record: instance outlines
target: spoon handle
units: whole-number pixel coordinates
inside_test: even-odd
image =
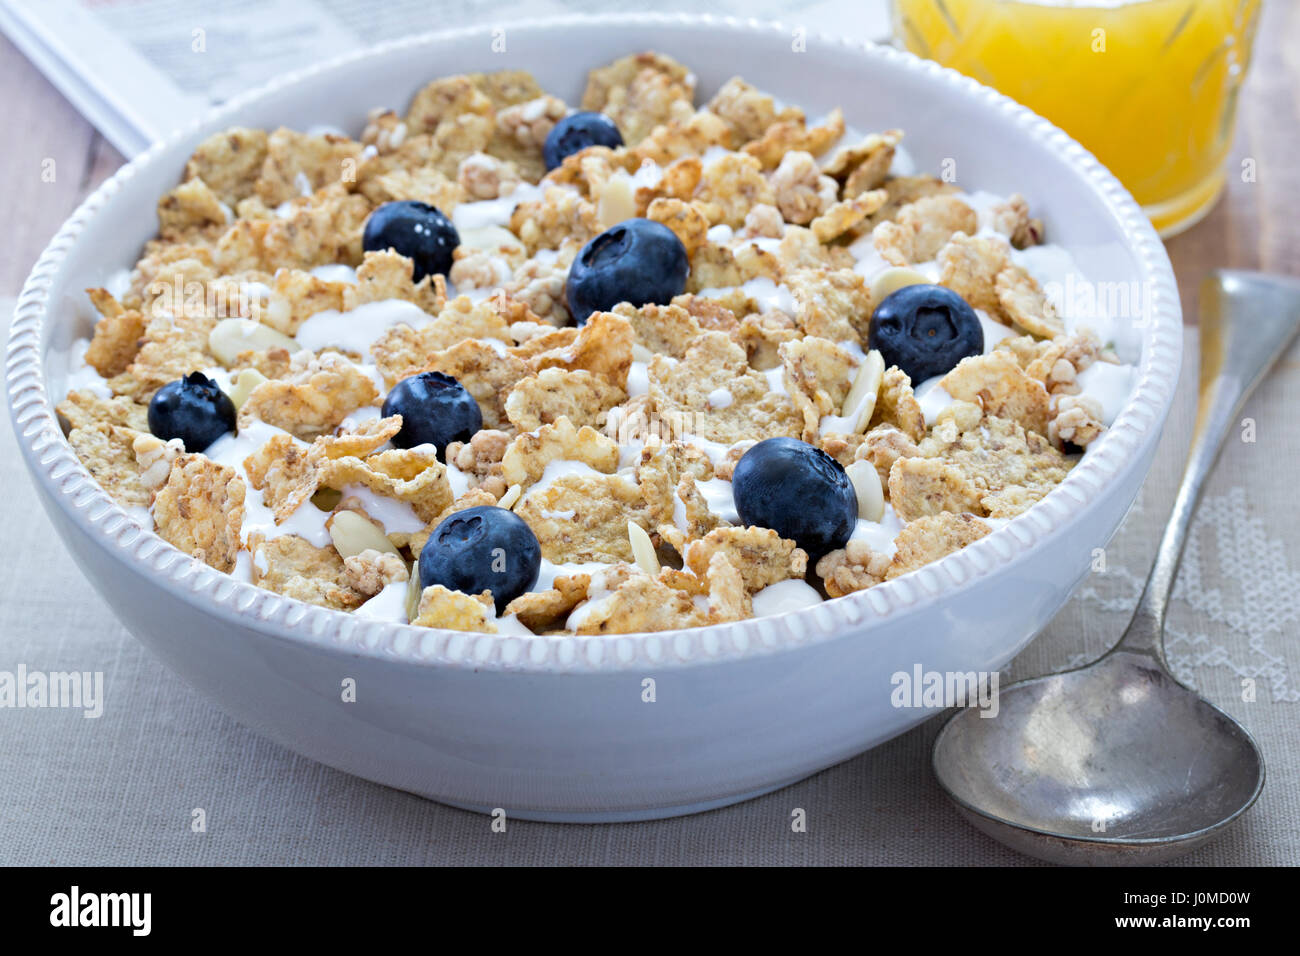
[[[1167,671],[1163,653],[1163,632],[1167,608],[1188,533],[1205,483],[1248,396],[1300,330],[1300,280],[1241,271],[1217,271],[1205,278],[1200,289],[1200,369],[1197,415],[1184,474],[1152,568],[1134,614],[1115,650],[1149,655]]]

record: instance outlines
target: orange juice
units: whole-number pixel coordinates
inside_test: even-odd
[[[1185,228],[1207,212],[1223,186],[1239,86],[1247,66],[1260,0],[894,0],[895,39],[911,51],[959,70],[1003,92],[1056,123],[1090,149],[1127,186],[1164,236]]]

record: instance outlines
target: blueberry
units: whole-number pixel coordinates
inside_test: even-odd
[[[159,388],[149,403],[147,417],[149,428],[152,434],[164,440],[181,439],[187,452],[194,453],[202,452],[223,435],[236,429],[236,409],[230,397],[204,374],[194,372]]]
[[[460,243],[458,232],[449,219],[438,208],[412,199],[384,203],[371,212],[364,226],[362,244],[364,251],[380,251],[390,249],[414,261],[414,281],[418,283],[426,276],[432,274],[446,274],[451,268],[454,250]]]
[[[876,308],[872,316],[868,339],[870,348],[880,351],[887,365],[895,365],[908,374],[914,384],[949,371],[965,357],[982,355],[984,346],[983,328],[974,310],[960,295],[942,286],[926,284],[904,286],[888,295]]]
[[[482,413],[476,401],[455,378],[436,371],[416,373],[398,382],[388,394],[382,406],[382,416],[401,415],[403,419],[402,429],[391,440],[398,447],[409,448],[428,443],[436,446],[438,459],[445,462],[445,449],[450,443],[467,441],[482,428]]]
[[[543,146],[543,158],[548,171],[558,167],[566,157],[594,145],[616,148],[623,146],[624,142],[616,124],[602,112],[575,112],[558,121],[548,135]]]
[[[744,524],[772,529],[784,538],[792,539],[815,560],[830,551],[844,546],[855,529],[858,510],[855,490],[844,468],[834,459],[819,449],[795,438],[775,437],[758,442],[743,455],[733,471],[733,490],[737,511]]]
[[[499,616],[509,602],[532,588],[538,580],[541,560],[541,550],[536,536],[523,520],[508,509],[487,505],[466,509],[448,516],[437,526],[420,552],[418,565],[421,586],[426,588],[435,584],[471,595],[490,590]]]
[[[612,227],[589,241],[578,254],[570,268],[566,288],[569,309],[578,324],[582,326],[593,312],[608,311],[619,302],[628,302],[637,307],[651,303],[664,305],[684,291],[689,265],[685,248],[675,234],[663,224],[641,218],[632,218]]]

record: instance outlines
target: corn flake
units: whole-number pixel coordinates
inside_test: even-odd
[[[828,339],[835,342],[865,341],[872,310],[871,294],[862,275],[850,269],[821,268],[799,268],[785,275],[783,282],[789,289],[795,301],[795,318],[799,328],[805,335]]]
[[[514,614],[526,626],[535,632],[563,629],[565,621],[571,612],[588,597],[591,576],[586,574],[556,576],[551,588],[541,591],[526,593],[514,599],[505,609],[505,614]]]
[[[314,438],[338,426],[348,414],[362,407],[375,404],[379,396],[375,383],[354,365],[337,354],[327,353],[318,357],[304,351],[293,357],[293,374],[286,378],[268,380],[253,389],[239,412],[241,427],[258,419],[304,439]]]
[[[232,207],[253,193],[267,155],[269,134],[264,130],[239,127],[233,127],[211,135],[199,144],[186,164],[184,179],[200,179],[216,192],[221,201]]]
[[[377,494],[408,503],[420,520],[431,522],[452,503],[453,497],[445,466],[439,462],[429,445],[409,449],[395,448],[364,457],[346,456],[325,459],[320,465],[320,485],[340,489],[351,484],[362,484]]]
[[[947,512],[961,513],[965,512],[982,513],[981,494],[971,481],[958,469],[938,459],[913,456],[896,459],[889,476],[889,499],[897,515],[906,523],[924,516]]]
[[[103,422],[96,422],[72,429],[68,435],[68,441],[82,463],[95,479],[123,507],[146,507],[151,499],[149,491],[143,484],[133,451],[133,443],[140,433],[132,429]]]
[[[575,427],[568,417],[561,416],[553,423],[540,426],[535,433],[520,434],[505,450],[502,460],[502,474],[507,486],[518,484],[525,489],[540,479],[548,464],[553,460],[579,461],[598,471],[612,473],[619,465],[619,445],[589,426]]]
[[[575,629],[577,634],[610,634],[668,630],[702,625],[708,621],[707,614],[697,606],[691,595],[646,574],[633,574],[608,596],[590,601],[575,613],[582,616]]]
[[[890,366],[884,373],[871,418],[868,423],[868,430],[883,425],[892,425],[913,441],[919,441],[928,433],[924,415],[914,395],[909,376],[896,366]]]
[[[569,371],[561,368],[549,368],[519,381],[507,394],[504,405],[507,418],[520,432],[531,431],[564,417],[578,426],[597,426],[602,424],[608,410],[624,401],[628,395],[623,389],[603,378],[583,369]]]
[[[240,537],[246,491],[244,482],[233,469],[196,454],[187,454],[175,458],[166,482],[154,497],[153,511],[159,535],[179,549],[223,572],[233,571],[241,544]]]
[[[677,436],[695,435],[714,442],[729,444],[745,439],[799,434],[802,426],[801,419],[789,397],[771,391],[768,378],[748,367],[745,351],[722,332],[706,332],[679,362],[657,354],[648,366],[650,404]]]
[[[616,122],[626,145],[634,147],[657,126],[689,118],[693,113],[694,77],[684,66],[661,54],[647,52],[622,58],[606,66],[590,71],[588,83],[581,102],[582,109],[603,112]]]
[[[941,458],[963,473],[981,495],[980,504],[991,518],[1011,518],[1021,513],[1063,481],[1073,464],[1040,433],[1025,430],[1018,422],[992,416],[987,416],[972,427],[962,430],[954,417],[938,422],[931,435],[918,445],[920,455],[931,458]]]
[[[561,475],[541,489],[525,494],[514,510],[530,527],[538,539],[543,557],[556,564],[574,562],[632,562],[633,556],[627,530],[629,519],[649,531],[645,503],[638,485],[616,474],[576,475]]]
[[[896,550],[886,573],[886,579],[892,579],[937,560],[970,544],[989,534],[992,529],[984,522],[972,515],[943,512],[939,514],[922,517],[906,525],[895,540]]]
[[[1053,304],[1040,289],[1035,279],[1024,268],[1011,263],[996,275],[995,286],[1002,313],[1014,326],[1041,338],[1050,339],[1065,334],[1065,327]]]
[[[365,252],[363,261],[356,269],[357,283],[344,286],[341,306],[329,306],[343,310],[352,310],[365,303],[398,299],[411,302],[430,314],[438,315],[448,306],[445,279],[440,274],[427,275],[418,283],[413,282],[414,264],[412,260],[392,250]]]
[[[802,339],[790,341],[780,346],[778,350],[784,365],[785,383],[795,406],[803,416],[803,439],[811,443],[815,440],[820,430],[820,419],[824,416],[839,413],[852,384],[857,362],[851,353],[829,340],[813,336],[807,336]]]
[[[688,543],[683,557],[686,566],[701,578],[706,578],[715,554],[724,553],[732,565],[739,570],[747,590],[752,594],[768,586],[790,578],[802,578],[807,568],[808,555],[791,540],[781,538],[774,530],[755,527],[723,527],[711,531],[701,539]]]
[[[290,598],[337,610],[353,610],[368,598],[352,586],[343,560],[333,548],[318,548],[296,535],[285,535],[267,539],[259,534],[250,535],[249,548],[252,554],[252,582],[259,587]]]
[[[934,259],[939,252],[958,232],[972,236],[978,229],[978,218],[974,209],[960,198],[952,196],[936,195],[919,199],[902,207],[894,220],[877,225],[873,232],[873,244],[884,259],[895,266],[905,266]]]
[[[1025,428],[1046,435],[1049,412],[1049,397],[1044,385],[1024,371],[1009,353],[996,351],[987,355],[966,357],[944,377],[940,385],[955,399],[979,405],[986,414],[1016,421]]]
[[[554,340],[547,339],[530,349],[527,364],[535,371],[539,372],[547,368],[582,369],[602,377],[621,388],[626,388],[628,372],[632,362],[632,346],[635,340],[634,328],[625,317],[611,313],[594,313],[574,336],[570,337],[568,330],[561,330]],[[568,343],[552,348],[542,348],[562,339]]]

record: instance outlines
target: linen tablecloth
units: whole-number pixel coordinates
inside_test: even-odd
[[[57,539],[38,503],[4,417],[0,439],[0,526],[6,554],[0,574],[0,670],[103,671],[105,713],[89,720],[76,710],[0,709],[0,864],[122,865],[191,864],[1033,864],[974,830],[960,819],[932,779],[927,758],[939,717],[874,750],[781,791],[732,807],[669,821],[612,825],[560,825],[510,821],[504,833],[493,832],[486,817],[441,806],[316,764],[251,734],[169,672],[118,624]],[[1300,349],[1293,349],[1242,412],[1254,421],[1254,443],[1232,438],[1206,492],[1181,572],[1169,624],[1167,653],[1177,674],[1247,726],[1263,748],[1269,780],[1257,807],[1218,841],[1182,859],[1189,866],[1300,863],[1300,537],[1295,534],[1300,438],[1292,422],[1300,403]],[[1100,654],[1119,633],[1140,589],[1180,473],[1193,417],[1196,339],[1192,329],[1178,397],[1148,482],[1108,552],[1106,572],[1092,574],[1047,630],[1010,667],[1004,681],[1082,663]],[[807,832],[791,832],[792,809],[806,810]],[[207,832],[191,831],[193,808],[204,808]],[[6,329],[13,302],[1,308]]]

